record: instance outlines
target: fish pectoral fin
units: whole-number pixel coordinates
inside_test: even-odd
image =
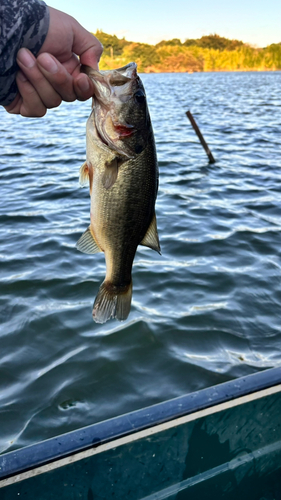
[[[116,181],[117,180],[118,172],[118,159],[116,156],[115,158],[111,160],[111,162],[106,164],[105,170],[103,175],[102,182],[105,189],[107,189],[111,188]]]
[[[102,252],[102,250],[96,241],[89,226],[85,232],[82,235],[76,244],[76,248],[80,251],[87,254],[93,254],[97,253]]]
[[[157,228],[156,216],[154,212],[154,214],[152,220],[144,238],[143,239],[140,244],[144,246],[146,246],[156,251],[161,255],[161,251],[160,246]]]
[[[80,168],[79,173],[79,182],[81,187],[88,185],[89,181],[89,168],[87,163],[86,160]]]
[[[86,160],[80,168],[79,174],[79,178],[80,186],[83,187],[87,185],[89,183],[90,190],[90,194],[92,194],[93,177],[94,173],[93,167],[91,162],[88,162]]]

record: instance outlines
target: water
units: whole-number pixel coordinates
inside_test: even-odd
[[[113,320],[102,326],[92,322],[92,304],[105,272],[104,254],[89,256],[75,250],[76,242],[89,223],[89,193],[78,185],[78,169],[85,159],[85,125],[91,102],[64,104],[41,119],[26,119],[1,112],[0,285],[0,451],[11,450],[77,428],[231,379],[281,364],[281,324],[280,313],[281,291],[280,253],[281,241],[281,177],[280,166],[281,72],[271,73],[161,74],[143,76],[155,132],[160,170],[160,188],[156,207],[162,255],[143,247],[138,250],[133,270],[134,291],[131,314],[126,322],[120,323]],[[212,167],[185,115],[187,108],[192,111],[217,161]]]

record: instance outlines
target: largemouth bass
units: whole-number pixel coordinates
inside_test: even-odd
[[[144,87],[137,73],[136,63],[131,63],[117,70],[99,71],[84,66],[84,70],[93,81],[95,91],[91,113],[86,125],[86,161],[80,169],[80,185],[89,184],[91,201],[90,225],[77,243],[77,247],[80,251],[93,254],[99,252],[105,252],[106,268],[106,277],[100,288],[93,307],[93,319],[99,323],[104,323],[112,317],[123,321],[129,316],[132,294],[132,281],[131,274],[134,257],[139,244],[147,246],[160,253],[155,212],[155,204],[158,187],[158,169],[154,138]]]

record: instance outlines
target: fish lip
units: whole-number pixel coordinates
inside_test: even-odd
[[[137,78],[137,65],[135,62],[131,62],[126,65],[116,69],[114,71],[121,73],[124,76],[132,80]],[[113,70],[103,70],[99,72],[105,76],[111,73],[112,73]]]
[[[100,85],[106,87],[111,96],[113,92],[113,87],[117,86],[121,86],[127,82],[132,81],[138,79],[137,70],[137,65],[135,62],[131,62],[126,65],[120,68],[112,70],[103,70],[99,71],[94,69],[89,66],[83,65],[81,67],[81,72],[85,73],[92,81],[94,88],[94,96],[92,96],[105,106],[107,101],[109,97],[105,100],[105,96],[100,93]],[[130,98],[134,95],[132,94]]]

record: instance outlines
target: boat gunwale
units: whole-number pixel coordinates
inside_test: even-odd
[[[112,442],[112,447],[123,444],[122,439],[131,435],[140,434],[135,440],[155,432],[150,432],[152,428],[156,429],[163,424],[175,421],[175,425],[179,425],[184,418],[189,416],[188,420],[193,420],[192,415],[200,417],[201,410],[208,410],[208,415],[227,408],[220,408],[221,404],[241,399],[237,404],[243,404],[243,397],[256,393],[254,399],[258,399],[260,393],[265,390],[281,384],[281,368],[271,368],[210,387],[138,410],[81,428],[41,442],[0,455],[0,488],[7,484],[7,479],[35,469],[38,469],[54,462],[59,462],[69,457],[79,454],[84,451],[93,449],[92,455],[102,446]],[[281,392],[281,387],[272,392]],[[25,479],[18,477],[16,481]],[[229,407],[235,406],[233,402]]]

